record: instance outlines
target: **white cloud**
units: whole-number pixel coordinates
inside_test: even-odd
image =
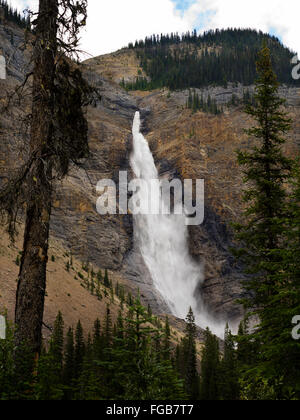
[[[128,45],[129,42],[133,42],[137,39],[142,39],[154,33],[183,32],[190,29],[188,21],[182,17],[180,11],[176,10],[175,3],[171,0],[110,0],[106,1],[100,0],[88,0],[88,12],[87,27],[81,32],[82,43],[81,48],[85,51],[93,56],[111,52]],[[13,6],[21,10],[27,5],[34,9],[38,3],[38,0],[11,0]]]
[[[151,34],[173,32],[183,32],[189,29],[189,22],[185,19],[181,17],[179,12],[175,8],[174,3],[170,0],[111,0],[107,1],[89,0],[88,17],[86,33],[82,33],[82,46],[84,50],[94,55],[106,53],[113,51],[127,45],[129,42],[133,42],[137,39],[143,39]]]
[[[241,0],[194,0],[193,4],[183,13],[175,8],[175,0],[89,0],[87,28],[82,32],[82,48],[93,56],[114,51],[128,44],[153,33],[182,32],[198,27],[204,30],[218,28],[238,27],[245,28],[256,28],[266,32],[271,31],[279,35],[285,44],[300,54],[300,26],[298,22],[300,14],[300,0],[253,0],[249,1]],[[21,9],[26,5],[32,6],[37,4],[39,0],[12,0],[11,3]],[[184,1],[182,0],[182,4],[190,4]],[[180,1],[176,0],[177,5],[180,5]]]
[[[196,22],[200,14],[210,10],[215,12],[207,20],[203,29],[228,28],[228,27],[253,28],[267,32],[271,31],[279,35],[285,45],[297,52],[300,53],[300,27],[299,23],[300,9],[300,4],[299,0],[253,0],[249,1],[233,0],[195,0],[195,2],[185,13],[184,17],[192,26]]]

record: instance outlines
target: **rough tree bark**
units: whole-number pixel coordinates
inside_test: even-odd
[[[18,349],[24,342],[37,356],[40,352],[42,339],[42,327],[46,282],[46,270],[48,255],[49,223],[50,223],[52,187],[52,166],[51,159],[46,159],[50,155],[53,132],[55,58],[57,51],[57,23],[58,9],[57,0],[39,0],[39,12],[36,24],[36,39],[33,54],[33,93],[32,118],[30,144],[30,153],[36,157],[29,174],[29,195],[27,200],[26,217],[23,250],[18,281],[15,315],[16,330],[15,337],[15,344]]]

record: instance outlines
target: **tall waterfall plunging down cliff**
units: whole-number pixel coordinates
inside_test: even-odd
[[[161,210],[159,214],[134,214],[134,235],[136,243],[140,250],[153,281],[155,287],[164,299],[175,316],[184,319],[190,307],[193,309],[197,324],[205,329],[208,325],[215,334],[222,336],[225,327],[208,316],[195,294],[197,286],[203,281],[202,267],[190,257],[188,247],[188,232],[183,211],[181,215],[173,214],[165,216]],[[165,204],[162,199],[159,178],[152,154],[149,148],[148,143],[140,131],[140,113],[136,112],[133,123],[133,150],[130,161],[132,169],[137,179],[142,180],[146,183],[147,188],[141,188],[135,193],[136,197],[133,207],[135,211],[148,201],[148,193],[151,189],[151,208],[164,208]]]

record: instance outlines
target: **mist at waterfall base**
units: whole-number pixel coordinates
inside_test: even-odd
[[[140,188],[137,192],[134,206],[135,210],[134,221],[134,241],[139,248],[145,263],[151,275],[154,286],[161,295],[169,307],[173,315],[184,320],[191,306],[195,316],[196,324],[203,328],[209,327],[212,332],[221,338],[224,334],[225,322],[221,322],[214,319],[208,314],[201,302],[201,296],[196,298],[195,291],[204,279],[202,266],[191,258],[188,248],[188,232],[185,220],[185,214],[166,214],[162,211],[157,214],[136,214],[138,209],[150,201],[152,209],[156,206],[161,209],[165,205],[161,197],[159,177],[152,154],[147,141],[140,131],[140,112],[135,113],[132,130],[133,138],[133,150],[130,160],[131,167],[137,179],[141,179],[149,185],[147,189]],[[150,200],[147,193],[151,190]]]

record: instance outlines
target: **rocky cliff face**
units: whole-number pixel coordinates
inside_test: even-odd
[[[242,267],[236,264],[230,252],[233,241],[230,223],[240,219],[243,208],[241,197],[243,175],[237,165],[235,149],[250,147],[251,141],[242,131],[252,123],[239,106],[226,109],[223,115],[217,116],[201,113],[192,114],[190,110],[184,109],[188,92],[179,92],[155,91],[157,92],[137,94],[139,107],[149,110],[145,117],[145,132],[161,175],[171,179],[176,176],[185,179],[205,179],[205,220],[203,225],[189,228],[190,253],[204,264],[205,280],[199,291],[203,297],[209,311],[218,316],[234,319],[241,315],[241,308],[234,302],[243,294],[240,282],[245,279]],[[288,99],[288,110],[295,121],[293,129],[286,146],[286,152],[292,156],[299,148],[299,127],[298,120],[299,90],[282,88],[280,93]],[[226,98],[228,89],[230,99],[233,93],[242,98],[243,90],[240,86],[236,88],[230,87],[226,90],[219,88],[209,89],[210,95],[222,101]]]
[[[102,99],[87,109],[91,156],[83,163],[81,168],[73,168],[67,178],[57,185],[51,227],[51,235],[63,241],[66,247],[79,260],[112,270],[132,290],[140,289],[145,301],[150,303],[156,313],[168,312],[168,308],[153,287],[152,281],[141,256],[134,245],[132,215],[99,216],[96,211],[96,185],[99,180],[108,178],[117,181],[120,170],[128,170],[131,177],[129,158],[132,146],[131,126],[135,111],[140,109],[143,119],[143,128],[161,176],[171,179],[175,177],[205,180],[205,220],[203,225],[189,228],[189,243],[191,256],[203,263],[205,280],[199,290],[209,311],[217,316],[235,320],[241,316],[241,308],[234,302],[243,294],[240,282],[244,277],[243,268],[236,264],[230,252],[233,241],[230,225],[232,221],[240,219],[243,206],[241,199],[242,174],[236,163],[235,149],[249,147],[251,142],[242,131],[251,123],[239,107],[228,108],[223,115],[214,116],[200,112],[193,114],[184,107],[189,92],[175,92],[161,91],[128,93],[119,86],[121,79],[131,80],[137,76],[140,68],[133,51],[122,50],[117,53],[91,59],[83,64],[85,76],[97,87]],[[287,97],[290,112],[296,124],[285,148],[292,156],[300,145],[299,119],[300,90],[283,88],[281,93]],[[16,144],[9,142],[8,127],[0,146],[1,170],[5,171],[16,164],[13,159]],[[243,94],[243,86],[204,90],[224,104],[233,92],[238,96]],[[11,59],[10,77],[15,80],[21,78],[21,58]],[[0,26],[0,40],[3,45],[9,45],[9,34]],[[21,49],[16,46],[10,48],[17,49],[16,57],[24,56]],[[6,158],[8,149],[12,150],[10,159]]]

